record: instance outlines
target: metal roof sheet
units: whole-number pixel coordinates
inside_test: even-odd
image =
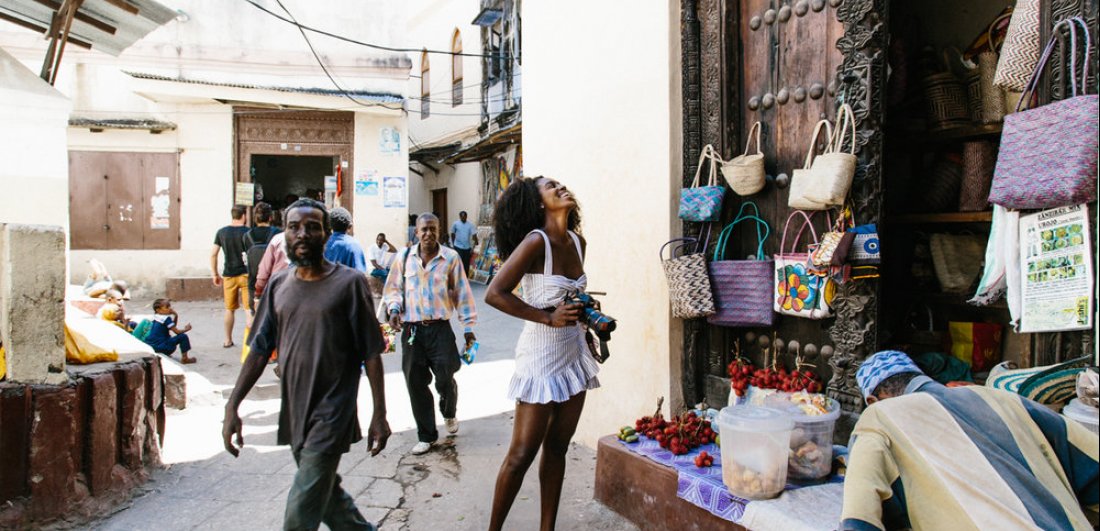
[[[351,89],[344,91],[332,88],[259,85],[254,84],[214,81],[191,78],[167,76],[143,72],[124,71],[124,73],[134,78],[158,81],[165,81],[203,85],[250,89],[256,89],[330,96],[341,96],[348,94],[358,99],[368,100],[375,103],[404,103],[404,97],[399,95]]]
[[[177,15],[176,11],[154,0],[84,0],[73,20],[69,35],[72,43],[88,45],[92,48],[115,56],[158,27],[174,19]],[[61,0],[4,0],[0,5],[0,17],[17,24],[43,31],[50,27],[54,15],[61,6]]]

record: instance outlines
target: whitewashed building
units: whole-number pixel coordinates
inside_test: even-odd
[[[209,276],[209,250],[217,229],[228,223],[232,205],[261,199],[281,208],[290,196],[318,196],[353,211],[356,236],[365,243],[382,230],[403,241],[408,210],[408,143],[404,99],[411,64],[407,53],[370,48],[362,43],[390,45],[404,41],[405,10],[383,1],[324,3],[284,0],[288,14],[272,3],[204,0],[164,0],[177,16],[117,56],[70,46],[57,73],[55,88],[71,101],[67,139],[71,278],[82,280],[87,259],[100,259],[115,276],[157,293],[168,278]],[[0,47],[34,70],[42,63],[46,46],[41,33],[0,19]],[[306,30],[310,44],[291,20],[359,43],[350,42]],[[24,160],[46,165],[36,153],[28,151]]]

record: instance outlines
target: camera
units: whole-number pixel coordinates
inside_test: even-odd
[[[569,297],[564,301],[568,304],[581,304],[583,307],[583,313],[582,320],[587,324],[588,328],[597,334],[602,338],[607,337],[616,329],[617,324],[615,319],[601,312],[597,308],[597,302],[589,294],[582,292],[578,292]]]

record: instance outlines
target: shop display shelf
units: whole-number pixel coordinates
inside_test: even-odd
[[[965,307],[980,310],[1003,310],[1008,308],[1007,303],[1003,298],[987,306],[975,306],[966,302],[971,298],[971,294],[965,293],[951,293],[924,291],[907,291],[903,294],[910,299],[919,300],[930,304]]]
[[[931,224],[954,223],[987,223],[992,221],[992,211],[983,211],[979,212],[960,212],[938,213],[916,214],[904,214],[891,217],[887,219],[888,223],[897,224]]]
[[[941,143],[1000,136],[1004,124],[999,122],[991,124],[977,124],[937,131],[917,130],[900,128],[893,132],[907,141],[926,143]]]

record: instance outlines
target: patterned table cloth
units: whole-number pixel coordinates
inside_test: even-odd
[[[721,457],[720,448],[713,443],[701,446],[684,455],[674,456],[671,451],[661,448],[657,441],[640,435],[637,443],[627,443],[620,441],[629,451],[646,457],[662,465],[675,469],[678,476],[677,496],[723,519],[736,523],[740,522],[748,504],[753,502],[731,495],[722,479]],[[714,466],[700,468],[695,466],[694,460],[703,450],[714,457]],[[834,475],[828,478],[827,483],[843,483],[843,478]],[[800,489],[804,486],[788,483],[786,490]],[[846,449],[841,446],[834,446],[834,459],[838,451],[846,453]]]

